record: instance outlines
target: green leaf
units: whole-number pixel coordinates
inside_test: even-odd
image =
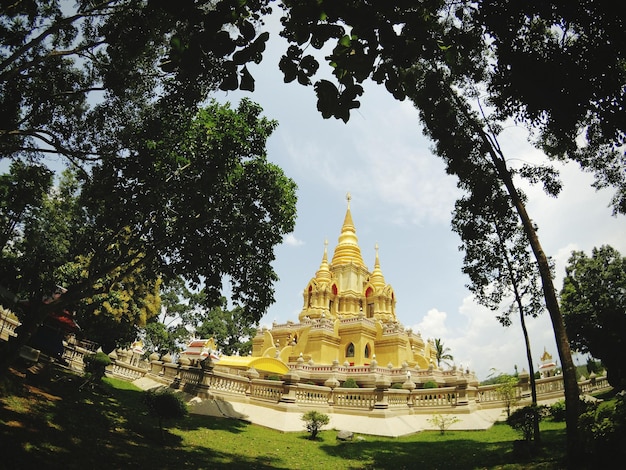
[[[351,38],[349,35],[345,35],[338,40],[338,44],[346,48],[350,47],[351,45]]]
[[[244,66],[240,74],[241,75],[240,88],[242,90],[253,92],[255,88],[255,80],[249,72],[246,66]]]

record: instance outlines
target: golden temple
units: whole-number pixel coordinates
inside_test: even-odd
[[[271,329],[262,328],[253,340],[252,358],[265,357],[275,358],[292,369],[298,362],[313,365],[320,372],[325,366],[366,367],[376,365],[398,370],[437,369],[436,352],[432,340],[425,342],[420,334],[404,327],[396,317],[396,297],[392,286],[386,283],[381,268],[377,245],[373,272],[369,270],[362,257],[350,208],[350,195],[340,235],[331,260],[328,260],[328,242],[325,243],[321,264],[314,277],[310,279],[303,292],[303,307],[297,323],[289,321],[285,324],[273,324]]]

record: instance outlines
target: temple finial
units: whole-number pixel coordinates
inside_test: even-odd
[[[352,198],[351,194],[350,193],[349,191],[346,195],[346,199],[348,204],[348,210],[350,207],[350,202]]]

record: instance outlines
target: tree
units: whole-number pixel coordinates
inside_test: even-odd
[[[561,305],[572,348],[583,353],[587,353],[602,361],[607,370],[607,377],[611,385],[619,389],[626,389],[626,258],[611,246],[605,245],[599,248],[594,248],[590,257],[581,251],[574,251],[569,259],[561,293]]]
[[[260,108],[247,102],[237,113],[216,106],[197,112],[212,90],[254,89],[254,82],[245,65],[260,60],[269,34],[255,31],[268,9],[266,0],[240,2],[235,0],[188,2],[178,5],[162,0],[143,1],[63,2],[55,0],[16,2],[0,6],[0,156],[17,161],[44,161],[47,155],[60,155],[67,164],[78,169],[82,183],[81,206],[86,224],[79,257],[67,259],[72,276],[67,293],[51,304],[31,303],[19,338],[9,344],[10,353],[2,355],[0,370],[5,368],[42,319],[52,310],[113,291],[119,293],[116,306],[102,298],[102,306],[118,311],[129,301],[122,293],[134,292],[134,287],[155,286],[161,276],[168,278],[183,275],[194,285],[206,284],[210,303],[218,299],[223,275],[234,283],[233,295],[249,307],[246,313],[258,319],[273,299],[269,286],[277,278],[271,267],[272,247],[281,240],[281,234],[292,230],[295,211],[295,186],[278,168],[265,161],[265,140],[276,124],[259,118]],[[57,280],[49,277],[29,298],[40,299]],[[203,244],[195,260],[189,257],[193,242]],[[49,260],[44,272],[54,272],[58,265]]]
[[[193,287],[204,286],[206,309],[219,302],[222,279],[226,276],[231,284],[233,298],[241,302],[248,320],[257,321],[273,301],[273,290],[270,286],[277,278],[271,264],[274,258],[273,249],[293,227],[295,215],[295,185],[278,167],[266,161],[265,142],[277,123],[260,117],[261,107],[244,99],[236,110],[214,103],[199,112],[190,125],[160,105],[149,108],[153,112],[135,126],[129,122],[125,145],[130,153],[122,158],[111,158],[92,166],[92,176],[82,182],[79,200],[85,224],[73,249],[78,251],[74,261],[66,265],[66,274],[71,272],[68,290],[59,303],[73,303],[117,291],[116,304],[105,298],[101,305],[117,313],[136,298],[128,293],[141,293],[144,299],[160,279],[167,280],[181,276]],[[145,309],[156,303],[144,302],[137,311],[130,311],[141,327],[151,315],[144,315]],[[41,306],[29,315],[35,325],[51,306]]]
[[[219,347],[225,355],[248,355],[252,349],[252,340],[256,334],[257,328],[256,324],[251,324],[243,308],[239,306],[235,306],[232,310],[227,310],[227,302],[223,297],[221,306],[215,307],[208,312],[204,321],[198,327],[195,332],[196,336],[202,338],[213,338]]]
[[[0,177],[0,216],[2,223],[1,255],[3,262],[0,269],[5,287],[16,293],[26,292],[28,297],[35,291],[50,294],[53,290],[53,285],[46,281],[50,273],[43,265],[49,260],[56,262],[67,253],[67,247],[63,240],[67,234],[66,221],[62,213],[58,212],[62,204],[67,187],[65,181],[61,182],[57,194],[52,193],[53,172],[41,165],[31,165],[19,161],[11,163],[10,172]],[[38,220],[41,214],[47,214],[44,220]]]
[[[201,322],[205,315],[204,310],[199,306],[202,302],[198,300],[198,295],[193,293],[187,288],[183,279],[179,277],[170,280],[161,292],[161,308],[160,313],[147,322],[141,333],[146,345],[147,350],[157,352],[161,355],[168,353],[178,352],[182,344],[186,343],[192,335],[194,329]]]
[[[456,416],[444,415],[438,413],[434,413],[428,420],[432,425],[439,429],[440,435],[444,435],[447,430],[453,425],[461,420]]]
[[[537,394],[533,360],[525,316],[535,317],[543,311],[542,292],[539,283],[539,273],[530,253],[525,233],[501,188],[494,187],[479,192],[475,191],[457,201],[452,222],[453,230],[459,234],[463,243],[461,247],[465,254],[463,270],[470,278],[469,288],[479,303],[495,311],[499,309],[502,303],[511,301],[509,305],[501,315],[497,316],[498,321],[505,327],[511,326],[511,314],[518,313],[523,334],[530,376],[532,405],[537,407]],[[538,444],[540,440],[539,417],[535,416],[533,436]]]
[[[186,2],[176,5],[164,0],[139,1],[119,0],[66,2],[52,0],[7,3],[0,8],[0,156],[16,158],[60,153],[74,166],[103,158],[102,148],[112,144],[111,137],[125,128],[125,124],[135,119],[144,104],[158,99],[187,106],[192,109],[205,100],[212,89],[254,89],[254,81],[245,64],[260,61],[268,33],[257,34],[255,27],[260,24],[261,15],[268,12],[268,0],[240,2],[231,0]]]
[[[188,409],[180,393],[177,393],[167,389],[158,389],[156,390],[148,390],[144,392],[143,399],[151,415],[155,416],[158,420],[159,432],[160,430],[161,443],[165,445],[165,439],[164,424],[165,420],[174,420],[183,418],[188,415]]]
[[[626,142],[626,118],[623,112],[626,96],[626,71],[623,66],[626,52],[626,34],[621,16],[616,14],[611,2],[588,0],[574,3],[564,0],[524,3],[507,0],[484,0],[479,3],[476,19],[491,40],[491,49],[496,58],[488,85],[491,101],[503,115],[514,116],[518,121],[530,124],[535,130],[535,141],[547,154],[559,157],[564,155],[579,163],[584,170],[594,173],[596,177],[595,187],[617,187],[612,204],[616,213],[626,213],[626,193],[623,152],[619,147]],[[536,85],[535,77],[542,77],[540,86]],[[579,139],[582,131],[585,138]]]
[[[48,296],[56,289],[55,285],[69,285],[79,282],[84,271],[88,266],[86,254],[93,246],[93,231],[80,200],[81,185],[75,171],[65,170],[59,179],[57,185],[42,197],[39,205],[30,209],[22,218],[19,229],[14,234],[9,245],[2,251],[2,259],[11,270],[7,278],[7,287],[29,302],[13,305],[24,325],[18,331],[26,338],[37,326],[36,315],[27,315],[43,294]],[[155,314],[159,304],[159,280],[147,276],[140,270],[135,270],[133,274],[108,287],[71,303],[67,302],[65,307],[57,304],[54,309],[67,309],[76,312],[76,319],[81,328],[78,334],[98,343],[107,353],[119,345],[130,344],[136,337],[136,327]]]
[[[542,420],[544,418],[549,414],[549,409],[545,406],[537,406],[535,403],[518,409],[509,414],[506,421],[512,428],[520,433],[527,445],[531,444],[534,437],[535,445],[538,441],[536,434],[537,430],[535,423]]]
[[[316,439],[317,436],[322,427],[326,425],[330,422],[329,416],[323,413],[313,410],[304,413],[301,419],[305,422],[305,426],[310,435],[310,439]]]
[[[449,365],[449,361],[455,360],[454,358],[449,352],[450,348],[444,346],[444,345],[440,338],[435,338],[435,347],[437,362],[437,366],[440,367],[442,362],[445,364]]]
[[[40,205],[44,196],[50,189],[52,185],[52,171],[42,165],[30,164],[20,161],[16,161],[11,164],[8,174],[0,175],[0,249],[4,249],[8,241],[12,239],[29,211]]]
[[[132,153],[124,158],[113,158],[95,166],[85,192],[85,205],[95,216],[93,224],[105,233],[101,236],[109,242],[91,262],[95,272],[107,272],[112,267],[140,264],[167,280],[182,276],[192,289],[205,288],[207,308],[219,303],[223,276],[230,281],[233,299],[241,302],[251,319],[259,319],[273,300],[273,289],[267,287],[277,279],[271,265],[274,246],[282,242],[282,236],[293,229],[295,213],[295,184],[275,165],[267,162],[265,144],[277,123],[261,116],[261,108],[248,100],[242,100],[237,109],[214,103],[199,111],[189,125],[184,118],[181,124],[170,106],[158,105],[150,108],[137,127],[128,124],[125,146]],[[114,253],[108,248],[112,240],[118,241]],[[116,205],[104,207],[105,200],[116,200]]]
[[[79,388],[82,389],[83,387],[88,385],[92,388],[95,386],[100,384],[106,373],[106,367],[110,365],[112,362],[108,355],[103,352],[95,352],[97,353],[89,354],[84,356],[84,369],[86,378]]]
[[[507,374],[500,374],[496,379],[496,391],[501,399],[504,403],[505,411],[506,409],[507,419],[511,414],[511,408],[515,406],[519,402],[519,398],[517,395],[517,390],[518,378]]]

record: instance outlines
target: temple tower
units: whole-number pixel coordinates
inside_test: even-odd
[[[327,241],[325,245],[321,265],[314,278],[310,280],[303,292],[303,307],[298,320],[323,318],[336,319],[354,318],[362,316],[387,322],[395,321],[395,295],[391,286],[386,283],[381,270],[377,245],[374,271],[370,272],[363,261],[350,208],[351,195],[347,194],[347,208],[337,245],[332,257],[332,261],[328,264]]]

